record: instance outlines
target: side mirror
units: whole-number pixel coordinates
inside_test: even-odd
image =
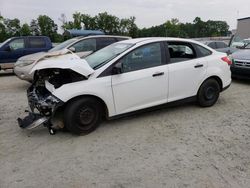
[[[69,50],[75,53],[76,51],[75,47],[70,47]]]
[[[113,75],[120,74],[122,73],[122,64],[120,62],[118,63],[113,67],[112,72]]]
[[[7,51],[11,51],[11,49],[9,45],[7,45],[4,50]]]

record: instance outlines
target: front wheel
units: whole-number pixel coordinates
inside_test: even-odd
[[[97,101],[95,99],[86,97],[87,98],[82,98],[73,101],[68,104],[67,104],[66,108],[64,112],[64,122],[67,129],[71,132],[75,134],[82,135],[88,134],[95,130],[99,125],[101,121],[102,113],[102,108],[101,104]]]
[[[209,107],[214,105],[217,101],[219,97],[220,91],[220,86],[218,82],[214,79],[208,79],[202,84],[198,92],[197,97],[199,105],[203,107]]]

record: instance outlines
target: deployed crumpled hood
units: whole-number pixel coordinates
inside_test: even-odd
[[[238,50],[238,51],[233,53],[232,55],[233,59],[248,60],[250,60],[250,49],[244,49],[242,50]]]
[[[73,54],[68,54],[55,56],[51,56],[48,58],[42,59],[35,65],[34,66],[30,72],[30,74],[32,74],[37,70],[48,69],[53,68],[66,69],[70,69],[82,75],[87,77],[93,73],[94,73],[94,71],[89,65],[86,60],[82,59],[78,56],[72,53]]]

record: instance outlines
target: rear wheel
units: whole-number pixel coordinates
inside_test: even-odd
[[[214,79],[208,79],[202,84],[198,92],[197,97],[199,105],[203,107],[209,107],[214,105],[217,101],[219,97],[220,91],[220,86],[218,82]]]
[[[92,98],[86,97],[87,98],[82,98],[73,101],[68,104],[64,112],[64,121],[66,128],[70,131],[75,134],[79,134],[83,135],[88,134],[95,130],[99,125],[101,121],[102,113],[102,106],[99,101],[96,100]]]

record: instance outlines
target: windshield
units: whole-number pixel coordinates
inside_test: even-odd
[[[92,68],[95,70],[101,67],[107,63],[111,60],[116,57],[123,52],[133,46],[133,44],[123,43],[115,43],[102,49],[86,57],[85,60],[87,61],[91,68]]]
[[[49,50],[49,52],[59,51],[60,50],[64,49],[69,45],[77,41],[79,39],[74,38],[72,39],[67,40],[60,44]]]
[[[244,48],[244,47],[247,43],[247,41],[243,40],[238,36],[234,36],[231,42],[230,48],[231,47],[240,48]]]
[[[0,47],[4,46],[5,44],[9,42],[12,38],[10,38],[4,41],[4,42],[0,44]]]

